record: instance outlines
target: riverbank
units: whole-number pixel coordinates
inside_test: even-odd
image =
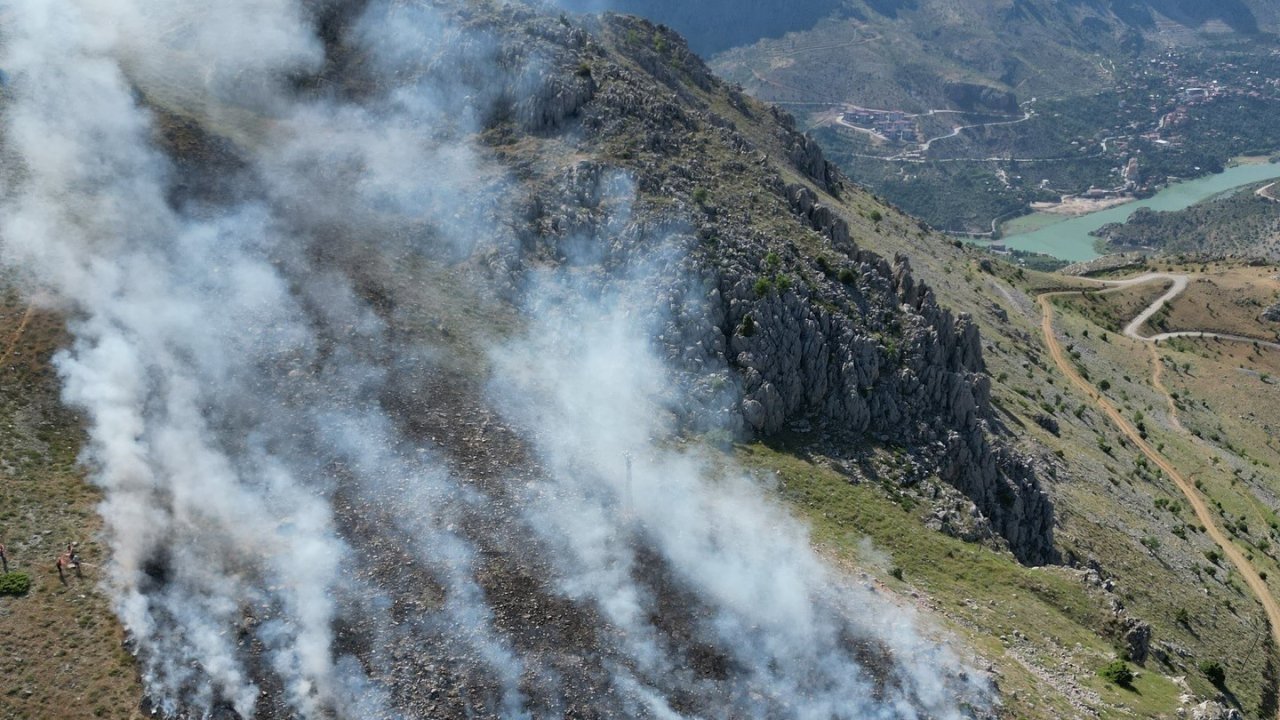
[[[1009,249],[1045,254],[1072,262],[1083,262],[1099,256],[1092,233],[1106,224],[1124,222],[1139,208],[1148,208],[1158,211],[1180,210],[1224,192],[1255,183],[1280,179],[1280,164],[1266,162],[1238,163],[1221,173],[1171,184],[1150,198],[1119,203],[1107,208],[1073,216],[1041,211],[1015,218],[1001,225],[1001,243]],[[983,246],[991,243],[979,241]]]
[[[1131,196],[1124,196],[1108,198],[1087,198],[1076,196],[1065,196],[1060,202],[1033,202],[1030,206],[1034,212],[1069,217],[1077,217],[1132,202],[1138,198]]]

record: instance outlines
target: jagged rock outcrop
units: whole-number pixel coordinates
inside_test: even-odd
[[[496,241],[486,263],[513,291],[532,262],[562,263],[581,256],[586,242],[607,286],[610,272],[643,265],[655,304],[649,310],[659,348],[684,379],[673,388],[671,403],[692,425],[726,427],[765,437],[803,419],[851,445],[868,440],[900,447],[966,496],[1021,561],[1036,564],[1054,561],[1052,505],[1037,481],[1037,467],[998,441],[978,326],[971,317],[942,308],[930,286],[917,280],[906,257],[887,259],[860,247],[839,203],[847,183],[813,140],[796,131],[792,118],[774,108],[752,117],[748,101],[719,85],[673,33],[631,17],[604,16],[601,32],[632,65],[583,44],[562,56],[540,99],[532,127],[575,121],[589,144],[613,158],[581,160],[531,176],[523,217],[510,224],[517,236],[509,248]],[[735,120],[700,94],[715,92],[743,115]],[[784,183],[774,162],[783,163],[812,183]],[[765,132],[747,133],[738,123],[762,122]]]
[[[1190,720],[1244,720],[1244,716],[1238,710],[1231,708],[1216,700],[1208,700],[1193,707],[1190,712]]]
[[[806,134],[796,131],[794,117],[772,105],[769,112],[780,127],[780,135],[784,141],[788,158],[794,166],[826,191],[834,194],[837,188],[840,175],[838,168],[826,160],[823,151],[816,141]]]
[[[1270,322],[1280,322],[1280,301],[1265,310],[1260,316],[1262,320]]]
[[[1130,659],[1136,664],[1144,664],[1149,654],[1152,629],[1148,623],[1130,617],[1124,620],[1122,628],[1122,641]]]

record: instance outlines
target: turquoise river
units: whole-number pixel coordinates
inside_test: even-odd
[[[1280,178],[1280,164],[1263,163],[1237,165],[1217,174],[1173,184],[1148,199],[1134,201],[1077,217],[1040,213],[1020,217],[1002,226],[1004,244],[1011,249],[1048,254],[1069,261],[1089,260],[1098,256],[1091,232],[1109,223],[1123,222],[1139,208],[1150,208],[1161,211],[1179,210],[1229,190],[1261,181]]]

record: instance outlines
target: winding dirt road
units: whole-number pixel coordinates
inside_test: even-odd
[[[1187,289],[1190,279],[1188,275],[1167,273],[1148,273],[1128,279],[1112,281],[1092,280],[1102,288],[1099,292],[1103,293],[1160,280],[1170,281],[1172,286],[1124,327],[1123,334],[1129,338],[1148,343],[1157,343],[1161,341],[1176,338],[1192,338],[1215,339],[1254,344],[1276,350],[1280,350],[1280,342],[1273,342],[1245,336],[1207,331],[1175,331],[1146,336],[1140,333],[1141,328],[1168,303]]]
[[[1140,451],[1169,477],[1182,493],[1206,532],[1236,569],[1262,607],[1268,619],[1273,640],[1280,647],[1280,606],[1254,566],[1219,526],[1216,518],[1197,489],[1174,465],[1143,438],[1135,426],[1099,391],[1079,373],[1069,360],[1055,333],[1053,298],[1058,296],[1077,295],[1080,291],[1047,292],[1036,298],[1042,309],[1042,332],[1049,352],[1062,374],[1078,389],[1087,396]],[[1214,337],[1253,343],[1254,339],[1210,333],[1169,333],[1148,337],[1141,336],[1137,329],[1167,302],[1185,290],[1189,278],[1184,275],[1151,273],[1121,281],[1098,281],[1100,286],[1115,289],[1163,279],[1173,281],[1173,287],[1147,308],[1125,328],[1125,336],[1150,344],[1156,363],[1153,380],[1154,386],[1169,397],[1171,409],[1174,403],[1160,380],[1159,357],[1154,344],[1167,337]],[[1269,347],[1280,349],[1280,344],[1264,343]],[[1181,423],[1174,414],[1174,421],[1180,429]]]

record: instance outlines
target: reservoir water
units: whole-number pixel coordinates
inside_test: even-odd
[[[1140,208],[1149,208],[1160,211],[1179,210],[1234,188],[1266,180],[1280,178],[1280,164],[1263,163],[1237,165],[1218,174],[1173,184],[1148,199],[1135,201],[1078,217],[1070,217],[1045,213],[1036,213],[1018,218],[1002,226],[1004,236],[1001,242],[1011,249],[1042,253],[1073,262],[1087,260],[1097,257],[1091,232],[1109,223],[1122,222]]]

